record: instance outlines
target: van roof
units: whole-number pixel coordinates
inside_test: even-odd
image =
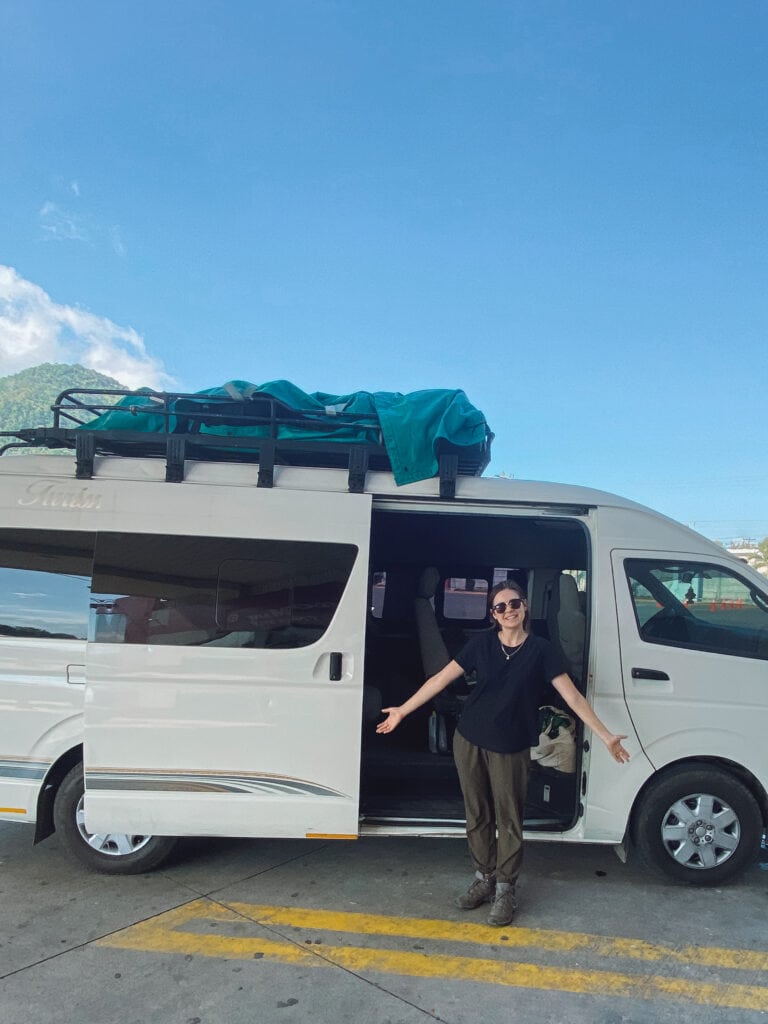
[[[608,506],[641,509],[642,505],[606,491],[572,484],[501,477],[460,476],[456,483],[456,499],[538,506],[544,504],[584,507]],[[74,453],[18,452],[0,460],[0,475],[47,477],[72,480],[73,485],[86,478],[76,478]],[[199,485],[206,484],[238,486],[254,486],[258,481],[259,462],[247,463],[214,462],[188,460],[183,482]],[[128,458],[117,455],[102,455],[94,458],[94,477],[99,480],[119,479],[161,482],[165,480],[164,460],[157,458]],[[274,484],[292,489],[344,491],[349,489],[346,469],[306,466],[276,466]],[[366,476],[364,492],[379,495],[440,498],[439,479],[434,477],[398,486],[391,471],[370,471]]]
[[[391,472],[373,471],[365,474],[364,489],[378,505],[434,502],[436,509],[447,506],[472,507],[474,511],[486,510],[490,514],[502,507],[539,515],[590,517],[596,509],[601,509],[603,538],[611,547],[668,550],[725,556],[741,565],[726,549],[678,522],[639,503],[606,491],[572,484],[509,478],[460,476],[455,480],[455,495],[448,499],[442,494],[440,478],[430,478],[406,485],[397,485]],[[133,481],[169,487],[180,485],[167,482],[164,459],[95,456],[93,479],[77,479],[73,454],[22,453],[0,459],[0,477],[20,476],[49,481],[75,500],[112,483]],[[256,488],[259,484],[259,464],[188,461],[181,487],[207,486]],[[292,491],[347,492],[349,488],[348,472],[344,469],[300,466],[275,466],[273,486]]]

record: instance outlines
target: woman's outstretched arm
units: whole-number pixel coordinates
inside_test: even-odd
[[[407,700],[401,706],[383,708],[381,713],[385,713],[389,716],[377,726],[376,733],[383,734],[392,732],[407,715],[428,702],[464,673],[463,668],[453,659],[441,670],[430,678]]]
[[[612,734],[598,717],[586,699],[577,689],[568,675],[564,673],[552,679],[552,684],[571,709],[604,743],[615,760],[620,763],[628,762],[631,757],[621,742],[627,736]]]

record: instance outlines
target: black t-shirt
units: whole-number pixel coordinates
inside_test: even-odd
[[[500,753],[513,753],[535,746],[539,740],[539,707],[550,700],[551,680],[568,671],[562,657],[548,641],[531,634],[508,661],[504,655],[497,630],[491,630],[470,640],[455,659],[465,672],[477,671],[477,682],[466,702],[457,728],[461,735],[470,742],[485,749]]]

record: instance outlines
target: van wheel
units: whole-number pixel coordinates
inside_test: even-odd
[[[135,874],[149,871],[159,866],[171,853],[177,842],[177,838],[139,835],[111,834],[96,834],[86,831],[84,820],[84,782],[82,764],[77,764],[64,778],[55,797],[53,813],[55,829],[61,838],[68,853],[93,870],[109,874]]]
[[[759,805],[750,792],[739,780],[719,769],[709,766],[676,768],[652,785],[643,797],[634,817],[633,840],[643,859],[653,868],[678,881],[701,885],[716,885],[735,877],[758,857],[763,826]]]

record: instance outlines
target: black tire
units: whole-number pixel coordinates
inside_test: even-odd
[[[756,800],[744,784],[724,770],[708,765],[674,768],[650,785],[635,812],[632,833],[635,846],[646,863],[654,869],[677,881],[700,885],[717,885],[734,878],[755,861],[759,853],[763,825],[760,810]]]
[[[55,797],[53,813],[55,828],[69,854],[94,871],[109,874],[136,874],[149,871],[159,866],[171,853],[179,840],[172,837],[125,835],[94,835],[86,831],[83,821],[83,807],[84,785],[82,764],[78,764],[70,770],[61,783]]]

